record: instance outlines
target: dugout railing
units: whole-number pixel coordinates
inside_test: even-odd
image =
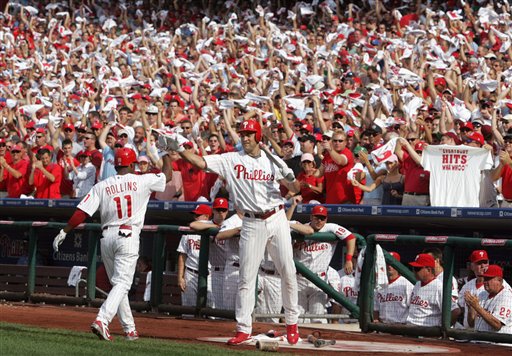
[[[217,228],[198,232],[186,227],[174,225],[144,225],[143,232],[150,232],[153,240],[152,245],[152,268],[150,302],[131,302],[132,308],[146,311],[163,312],[176,315],[189,314],[197,316],[210,316],[234,319],[234,311],[217,309],[207,307],[207,293],[208,261],[210,236],[217,234]],[[98,259],[98,250],[101,233],[101,225],[96,223],[88,223],[79,225],[74,231],[69,234],[68,239],[77,231],[86,232],[88,238],[87,269],[87,276],[80,281],[85,287],[85,292],[80,296],[59,295],[51,294],[51,289],[46,285],[39,285],[41,278],[39,271],[43,270],[45,266],[37,266],[36,260],[39,239],[38,234],[43,228],[58,231],[67,224],[58,222],[16,221],[0,221],[0,227],[5,226],[27,232],[29,245],[28,250],[28,266],[18,266],[16,271],[6,268],[0,272],[0,299],[20,301],[99,306],[102,300],[97,298],[96,277],[96,270]],[[164,303],[164,278],[166,255],[166,240],[168,233],[179,236],[190,233],[201,235],[201,240],[198,277],[198,292],[196,306],[189,307],[170,303]],[[297,271],[351,313],[354,318],[359,318],[359,307],[299,262],[295,261]],[[328,241],[335,241],[339,239],[332,233],[318,233],[307,236],[307,240]],[[18,280],[16,292],[9,290],[9,281]],[[365,238],[355,233],[359,246],[365,245]],[[302,241],[305,237],[297,233],[293,233],[293,238]],[[59,276],[59,284],[65,283],[63,276]]]
[[[365,332],[382,332],[401,335],[452,338],[460,340],[474,340],[504,343],[512,343],[512,334],[485,332],[480,332],[452,327],[451,312],[451,295],[454,271],[455,259],[461,255],[468,256],[470,250],[486,249],[491,257],[495,249],[506,249],[511,252],[507,255],[512,256],[512,239],[497,239],[473,238],[450,236],[428,236],[406,235],[374,234],[367,237],[364,263],[362,268],[359,295],[360,315],[359,319],[361,330]],[[413,249],[419,253],[426,247],[439,247],[443,253],[443,296],[441,325],[433,327],[427,327],[398,324],[377,323],[373,321],[374,298],[376,281],[375,276],[375,268],[377,253],[377,244],[385,246],[390,250]],[[406,265],[397,261],[383,249],[386,263],[391,265],[414,284],[416,281],[414,275]]]

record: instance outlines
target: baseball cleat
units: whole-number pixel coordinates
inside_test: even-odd
[[[113,340],[112,336],[111,336],[108,328],[103,322],[99,320],[95,320],[91,325],[91,329],[93,333],[97,335],[100,339],[108,341],[112,341]]]
[[[300,335],[299,335],[297,323],[292,325],[286,325],[287,337],[287,339],[288,343],[292,345],[297,344]]]
[[[139,335],[137,331],[135,330],[128,332],[125,333],[125,339],[129,341],[133,341],[139,339]]]
[[[227,341],[227,344],[232,346],[246,344],[252,341],[252,338],[250,334],[245,333],[241,332],[237,332],[235,336]]]

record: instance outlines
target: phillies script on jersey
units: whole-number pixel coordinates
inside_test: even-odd
[[[404,297],[400,295],[396,295],[392,293],[388,293],[384,295],[380,293],[378,293],[377,296],[378,300],[380,303],[389,302],[400,302],[404,300]]]
[[[418,295],[416,295],[412,294],[411,300],[411,304],[417,305],[421,307],[428,308],[429,304],[430,303],[426,300],[420,299],[422,298]]]
[[[120,182],[122,183],[115,184],[105,187],[105,192],[109,195],[113,195],[121,193],[128,191],[137,191],[137,182]]]
[[[191,239],[187,241],[188,244],[190,249],[197,250],[201,249],[200,248],[200,240],[193,240]]]
[[[357,298],[358,296],[358,292],[354,290],[351,286],[347,286],[342,289],[343,294],[348,298]]]
[[[264,170],[260,169],[256,169],[252,171],[248,171],[246,167],[240,164],[238,164],[234,166],[234,171],[235,169],[237,179],[251,180],[260,181],[272,181],[276,178],[275,177],[272,173],[266,173]]]
[[[309,245],[307,242],[295,242],[293,246],[294,249],[301,250],[307,252],[324,251],[329,249],[330,248],[330,244],[324,243],[313,243]]]
[[[441,168],[445,171],[463,171],[467,168],[468,154],[468,149],[449,148],[451,149],[442,149],[442,164]]]

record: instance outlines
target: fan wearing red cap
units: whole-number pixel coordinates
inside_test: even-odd
[[[31,191],[28,185],[28,174],[30,162],[22,158],[23,150],[23,146],[19,143],[12,147],[10,153],[12,157],[12,160],[7,160],[5,155],[0,155],[0,185],[5,185],[8,198],[19,198],[23,194],[29,194]],[[0,138],[0,145],[5,145],[5,140]]]
[[[296,271],[293,259],[290,231],[284,210],[284,201],[280,192],[281,184],[294,194],[300,192],[300,186],[292,171],[282,159],[263,149],[260,145],[262,129],[258,121],[252,119],[241,122],[238,131],[243,150],[239,151],[201,157],[190,150],[185,150],[177,138],[170,137],[167,141],[168,145],[179,153],[181,157],[203,171],[207,169],[224,178],[229,194],[236,207],[245,213],[240,236],[240,274],[238,290],[236,314],[237,330],[236,336],[228,340],[228,345],[239,345],[250,341],[252,330],[252,314],[255,303],[254,287],[258,270],[265,251],[269,252],[278,268],[279,274],[282,280],[283,306],[285,310],[287,329],[287,339],[290,344],[297,344],[299,337],[297,324],[299,313],[297,302],[297,288]]]
[[[76,156],[79,162],[78,166],[74,166],[74,161],[70,161],[71,163],[71,167],[70,178],[73,182],[73,189],[72,198],[77,198],[81,199],[91,190],[95,183],[96,179],[96,167],[91,163],[92,151],[82,150]]]
[[[195,234],[187,234],[182,236],[179,244],[177,250],[179,254],[177,267],[178,279],[178,284],[181,290],[181,298],[183,306],[195,306],[197,301],[197,285],[199,269],[199,256],[201,240],[201,235]],[[212,214],[212,209],[210,205],[200,204],[191,212],[194,216],[194,221],[190,224],[197,223],[213,223],[210,219]],[[207,294],[208,306],[213,307],[212,302],[213,301],[211,293],[212,289],[211,282],[211,278],[208,278]],[[210,262],[208,266],[210,272]]]
[[[469,291],[465,292],[465,297],[466,303],[469,307],[468,322],[470,326],[474,325],[475,331],[494,332],[506,334],[512,334],[512,289],[504,285],[503,270],[499,265],[490,265],[483,274],[485,293],[473,294]]]
[[[80,202],[67,224],[54,239],[53,248],[56,253],[70,231],[86,220],[87,216],[92,217],[98,209],[101,220],[102,235],[100,239],[101,249],[101,256],[112,288],[97,314],[96,319],[91,325],[91,329],[101,340],[112,341],[108,326],[117,313],[126,336],[134,339],[138,337],[132,313],[129,305],[128,292],[132,284],[138,257],[140,244],[139,235],[143,227],[146,210],[152,192],[156,191],[163,192],[172,177],[171,158],[167,155],[163,155],[163,174],[155,174],[135,175],[136,153],[128,148],[119,148],[116,152],[114,158],[117,174],[95,184]],[[87,157],[90,152],[82,152],[79,157]],[[68,244],[65,249],[73,249],[72,244]]]
[[[403,138],[399,138],[397,141],[397,145],[395,152],[401,163],[402,169],[404,176],[404,191],[402,201],[402,206],[429,206],[430,204],[429,190],[430,178],[430,173],[424,169],[421,163],[422,156],[425,148],[429,145],[423,141],[414,140],[414,146],[407,140]],[[416,136],[411,136],[415,138]]]
[[[437,279],[434,273],[436,264],[433,256],[427,253],[422,253],[417,255],[414,261],[409,263],[414,269],[415,274],[418,281],[415,285],[411,293],[411,297],[408,317],[405,323],[420,326],[441,326],[442,302],[442,297],[443,291],[442,286],[442,282]]]
[[[222,240],[216,240],[214,236],[210,236],[209,261],[211,266],[209,279],[211,279],[212,291],[212,299],[211,304],[213,308],[217,308],[224,309],[224,269],[226,262],[226,241]],[[209,229],[218,229],[224,222],[227,216],[229,204],[227,198],[216,198],[213,203],[213,215],[212,219],[207,221],[201,220],[195,220],[188,225],[195,231],[203,231]]]
[[[407,319],[412,290],[414,288],[413,284],[404,277],[400,275],[398,271],[387,262],[387,273],[389,284],[385,287],[376,291],[374,305],[374,320],[385,323],[398,323],[405,324]],[[400,262],[401,258],[397,252],[389,252],[396,262]]]
[[[300,262],[317,275],[324,280],[328,282],[327,275],[328,269],[338,242],[343,241],[346,243],[347,253],[345,260],[344,273],[348,275],[352,275],[354,268],[353,256],[355,253],[356,240],[354,235],[347,229],[337,224],[327,222],[328,216],[328,212],[326,207],[322,205],[315,205],[311,211],[309,223],[304,225],[296,221],[290,221],[290,228],[304,235],[307,235],[318,232],[330,232],[336,235],[337,240],[329,242],[324,242],[312,240],[295,241],[293,245],[293,251],[295,260]],[[321,293],[319,289],[303,276],[297,275],[299,306],[301,313],[312,314],[323,314],[327,313],[325,306],[328,300],[326,293]],[[290,220],[294,210],[300,200],[296,198],[287,212],[287,216]],[[322,322],[322,319],[312,319],[312,322]]]
[[[45,129],[43,128],[37,128],[36,131],[34,144],[31,149],[34,154],[37,154],[38,151],[43,148],[48,150],[53,153],[54,147],[48,144],[47,141],[47,133]]]

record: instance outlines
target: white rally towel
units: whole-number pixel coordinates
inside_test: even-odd
[[[149,271],[146,276],[146,285],[143,298],[144,301],[150,301],[151,291],[151,281],[152,271]]]
[[[394,154],[396,145],[397,137],[393,137],[393,138],[383,146],[371,152],[371,156],[373,157],[374,162],[379,163],[379,164],[386,161],[386,160]]]
[[[82,271],[88,267],[82,266],[73,266],[70,272],[67,282],[68,286],[76,286],[77,282],[80,280]]]
[[[375,280],[376,282],[375,288],[380,289],[385,288],[389,283],[386,270],[386,264],[384,255],[382,249],[378,243],[376,246]],[[355,270],[355,289],[359,291],[360,287],[360,277],[364,260],[366,246],[360,251],[357,262],[357,266]]]

